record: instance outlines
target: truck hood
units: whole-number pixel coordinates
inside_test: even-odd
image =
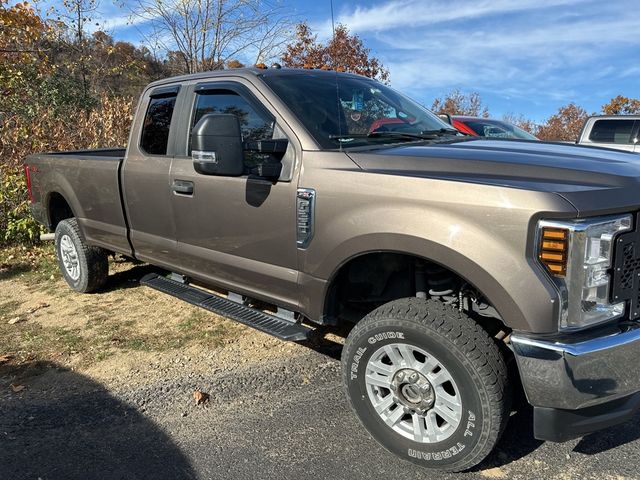
[[[419,144],[407,144],[363,152],[348,152],[349,156],[362,169],[383,174],[402,175],[475,183],[555,193],[572,203],[581,215],[611,212],[638,208],[640,204],[640,155],[606,149],[565,144],[530,141],[466,139],[455,143]]]

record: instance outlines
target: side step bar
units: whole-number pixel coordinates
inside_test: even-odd
[[[305,341],[312,329],[297,323],[291,322],[238,303],[217,295],[159,275],[152,273],[146,275],[140,280],[141,284],[173,296],[189,303],[272,335],[283,340],[294,341]]]

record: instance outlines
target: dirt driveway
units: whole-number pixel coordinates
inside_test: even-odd
[[[367,436],[347,407],[339,380],[339,340],[333,337],[306,345],[284,343],[139,286],[137,281],[149,268],[116,261],[111,263],[112,276],[105,291],[90,296],[71,293],[58,275],[50,247],[30,251],[18,249],[0,251],[0,479],[38,479],[141,478],[166,479],[255,478],[320,479],[420,478],[609,479],[640,478],[640,420],[590,437],[560,445],[541,443],[531,437],[531,412],[526,409],[514,415],[502,442],[486,462],[472,472],[452,476],[426,472],[387,453]],[[195,405],[193,390],[201,390],[211,395],[207,404]]]

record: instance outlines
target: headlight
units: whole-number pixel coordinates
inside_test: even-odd
[[[632,225],[632,215],[610,217],[600,217],[566,222],[552,221],[540,221],[538,225],[538,258],[545,267],[559,289],[562,305],[559,326],[562,331],[582,328],[611,320],[622,316],[625,312],[625,303],[610,303],[609,294],[611,279],[609,272],[613,259],[613,239],[619,233],[630,230]]]

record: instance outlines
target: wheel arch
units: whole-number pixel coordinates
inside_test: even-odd
[[[76,217],[73,208],[67,200],[65,196],[57,191],[50,191],[47,196],[46,203],[47,221],[49,230],[54,231],[59,223],[63,220]]]
[[[396,234],[387,236],[387,240],[382,243],[377,235],[376,247],[364,250],[355,248],[333,262],[322,296],[320,318],[331,318],[333,297],[337,283],[343,273],[353,262],[366,256],[385,254],[395,254],[438,265],[478,290],[496,310],[509,328],[521,330],[529,330],[530,326],[523,312],[504,287],[489,273],[481,266],[466,256],[449,247],[420,238]],[[355,244],[362,244],[362,239],[356,239]]]

